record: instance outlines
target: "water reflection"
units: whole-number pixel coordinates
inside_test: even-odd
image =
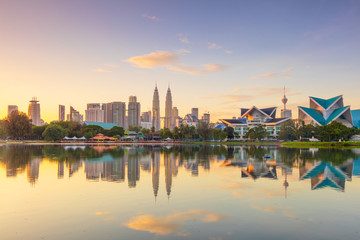
[[[180,167],[186,169],[193,176],[198,177],[200,171],[209,171],[211,164],[217,163],[225,169],[231,167],[240,168],[240,178],[256,180],[267,179],[278,185],[279,175],[283,177],[282,185],[286,191],[289,186],[288,177],[292,175],[295,168],[299,172],[299,181],[310,179],[311,189],[315,190],[327,187],[338,190],[345,191],[345,181],[351,181],[353,176],[360,176],[360,151],[356,149],[350,150],[328,149],[287,149],[274,146],[265,147],[249,146],[161,146],[142,146],[126,147],[104,146],[8,146],[0,147],[0,162],[6,170],[6,176],[11,178],[26,171],[28,182],[35,186],[39,178],[39,167],[44,160],[57,162],[58,167],[57,174],[57,179],[63,179],[67,170],[70,178],[83,169],[87,181],[104,181],[120,183],[127,181],[128,188],[135,188],[140,180],[141,172],[151,173],[153,193],[156,200],[159,192],[161,168],[164,170],[166,196],[170,198],[173,186],[173,178],[177,177]],[[160,167],[162,158],[164,168]],[[265,154],[270,159],[264,159]]]

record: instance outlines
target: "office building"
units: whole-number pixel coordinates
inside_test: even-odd
[[[30,102],[28,110],[28,116],[31,120],[33,125],[37,126],[41,126],[42,125],[42,121],[40,117],[40,104],[37,102],[39,102],[35,96]]]
[[[70,111],[68,115],[67,116],[67,121],[72,121],[82,123],[83,121],[83,115],[80,114],[79,111],[75,110],[71,105],[70,107]]]
[[[206,123],[210,123],[210,114],[208,113],[204,113],[202,117],[202,120],[206,122]]]
[[[18,106],[16,105],[8,105],[8,119],[9,117],[10,116],[12,112],[17,111],[18,111]]]
[[[59,119],[57,120],[61,121],[65,121],[65,106],[63,105],[59,105]]]
[[[105,111],[101,108],[99,103],[90,103],[92,104],[87,104],[87,110],[85,110],[85,117],[86,121],[95,122],[104,122]]]
[[[156,131],[160,130],[160,106],[159,95],[157,86],[156,85],[153,96],[152,114],[152,127],[154,127]]]
[[[172,124],[171,126],[172,120],[172,97],[170,87],[169,87],[167,91],[166,97],[165,108],[165,109],[164,128],[168,128],[168,129],[172,130]]]
[[[135,96],[131,96],[129,97],[128,110],[128,126],[140,126],[140,104],[141,103],[137,102],[137,97]]]
[[[116,124],[120,127],[126,128],[125,127],[126,123],[125,125],[126,107],[126,103],[124,102],[112,102],[112,123]]]
[[[173,107],[172,112],[172,118],[171,129],[173,129],[176,125],[176,120],[179,116],[179,112],[177,108],[178,107]]]
[[[198,119],[199,119],[198,110],[198,108],[192,108],[191,110],[191,114],[197,118]]]

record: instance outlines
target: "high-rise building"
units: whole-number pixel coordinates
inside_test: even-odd
[[[8,105],[8,119],[9,117],[13,111],[18,111],[18,106],[16,105]]]
[[[284,98],[283,96],[282,102],[284,106],[284,107],[281,111],[281,118],[291,118],[292,116],[292,111],[290,109],[286,109],[286,104],[288,100],[286,97],[285,92],[285,86],[284,88]]]
[[[208,113],[204,113],[203,117],[202,115],[202,120],[206,122],[206,123],[210,123],[210,114]]]
[[[160,130],[160,106],[159,95],[158,90],[156,85],[153,96],[152,114],[152,125],[155,129],[156,131]]]
[[[171,129],[173,129],[176,125],[176,120],[179,116],[179,112],[177,108],[178,107],[173,107],[172,112],[172,118]]]
[[[129,97],[128,110],[128,126],[139,126],[140,124],[140,104],[141,103],[137,102],[137,97],[135,96],[131,96]]]
[[[67,114],[67,119],[68,121],[72,121],[82,123],[83,121],[83,115],[80,114],[79,111],[75,110],[71,105],[70,107],[70,111],[68,115]]]
[[[191,110],[191,114],[197,118],[198,119],[199,118],[198,115],[198,108],[192,108]]]
[[[59,119],[57,120],[61,121],[65,121],[65,106],[63,105],[59,105]]]
[[[151,111],[146,111],[148,112],[142,112],[141,117],[141,122],[151,122]]]
[[[31,101],[30,102],[28,110],[28,116],[31,120],[33,125],[37,126],[41,126],[43,124],[41,124],[42,122],[40,116],[40,104],[37,102],[39,102],[36,97],[33,97]]]
[[[126,103],[124,102],[112,102],[112,110],[113,118],[112,116],[113,122],[111,123],[114,123],[121,127],[125,128],[126,123],[125,125],[126,107]]]
[[[112,103],[103,103],[102,105],[102,109],[104,112],[104,122],[107,123],[113,123],[113,107]]]
[[[169,87],[167,91],[166,97],[165,108],[165,115],[164,124],[164,128],[168,128],[168,129],[172,130],[171,126],[172,120],[172,97],[170,87]]]
[[[104,113],[105,111],[101,109],[100,104],[98,103],[90,103],[92,104],[87,104],[87,110],[85,110],[85,117],[86,121],[95,122],[104,122]]]
[[[148,112],[143,112],[141,116],[141,120],[140,124],[142,128],[150,129],[152,128],[152,124],[151,111],[146,111]]]

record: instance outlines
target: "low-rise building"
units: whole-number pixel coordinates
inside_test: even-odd
[[[276,118],[276,107],[269,108],[265,108],[261,109],[254,106],[248,109],[242,108],[241,111],[241,117],[237,118],[229,119],[221,119],[221,122],[227,126],[234,128],[234,132],[237,139],[242,140],[246,140],[245,135],[249,129],[262,125],[266,130],[269,134],[269,139],[276,139],[280,131],[280,125],[291,118]]]

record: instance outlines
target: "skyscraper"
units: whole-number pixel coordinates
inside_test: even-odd
[[[173,130],[171,129],[172,117],[172,99],[170,87],[169,87],[167,91],[166,97],[165,108],[165,115],[164,124],[164,128],[169,128],[167,129]]]
[[[65,121],[65,106],[63,105],[59,105],[59,119],[57,120],[61,121]]]
[[[105,111],[101,109],[100,104],[98,103],[89,103],[91,104],[87,104],[87,110],[85,110],[85,117],[86,121],[97,122],[104,122],[104,113]]]
[[[31,101],[30,102],[28,110],[28,117],[32,120],[32,124],[36,126],[40,126],[41,125],[40,110],[40,104],[37,102],[39,102],[36,97],[33,97]]]
[[[208,113],[204,113],[203,118],[202,116],[202,120],[206,122],[206,123],[210,123],[210,114]]]
[[[179,112],[177,108],[178,107],[173,107],[172,112],[172,118],[171,129],[173,129],[176,125],[176,120],[179,116]]]
[[[111,123],[114,123],[121,127],[125,128],[125,123],[126,107],[126,103],[124,102],[113,102],[112,104],[112,108],[113,122]]]
[[[156,131],[160,130],[160,106],[159,95],[158,90],[156,85],[154,92],[153,97],[152,116],[152,125],[155,129]]]
[[[113,123],[113,107],[112,103],[103,103],[102,105],[102,109],[104,112],[104,122],[107,123]]]
[[[13,111],[18,111],[18,106],[14,105],[8,105],[8,119],[9,117]]]
[[[198,108],[192,108],[191,110],[191,114],[197,118],[198,119],[199,118],[198,115]]]
[[[83,115],[80,114],[78,110],[77,112],[71,105],[70,107],[70,111],[68,115],[67,116],[67,120],[69,121],[73,121],[81,123],[83,122]]]
[[[140,104],[141,103],[137,102],[137,97],[135,96],[131,96],[129,97],[128,110],[128,126],[139,126],[140,124]]]

